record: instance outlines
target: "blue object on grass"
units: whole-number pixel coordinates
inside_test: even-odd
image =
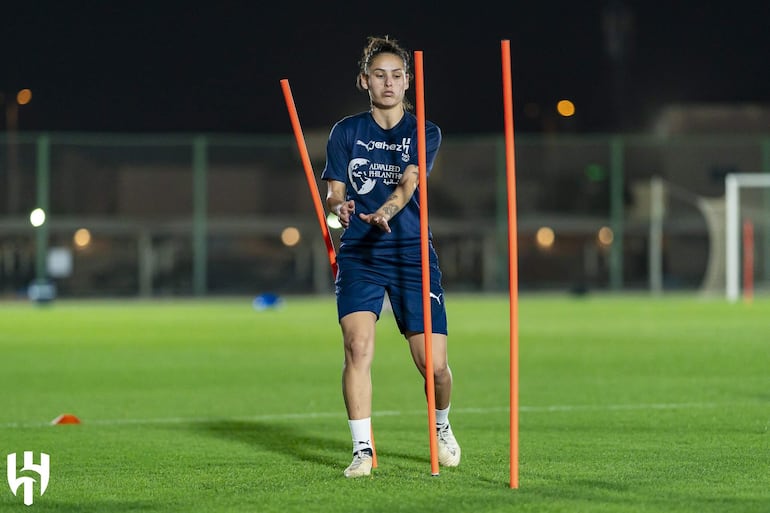
[[[54,300],[57,295],[57,289],[55,284],[49,281],[35,281],[28,286],[27,293],[30,300],[37,303],[48,303]]]
[[[253,301],[252,305],[254,309],[260,311],[268,309],[273,309],[278,307],[282,305],[283,301],[281,297],[276,294],[270,293],[265,293],[256,296]]]

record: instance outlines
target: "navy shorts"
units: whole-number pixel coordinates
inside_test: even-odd
[[[400,333],[411,332],[424,333],[421,259],[419,246],[416,250],[401,251],[394,255],[380,255],[374,256],[364,251],[341,251],[338,257],[338,273],[335,284],[339,320],[349,313],[361,311],[371,311],[379,318],[382,310],[385,292],[387,292]],[[431,246],[430,251],[430,294],[432,333],[447,335],[447,320],[444,293],[441,283],[441,273],[436,255]]]

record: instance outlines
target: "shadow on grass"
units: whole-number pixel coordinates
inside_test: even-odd
[[[216,422],[208,422],[194,425],[193,429],[198,432],[229,441],[240,443],[252,447],[259,447],[265,450],[291,456],[301,461],[320,464],[336,468],[340,465],[340,458],[331,458],[324,453],[345,451],[345,446],[335,439],[316,436],[295,426],[252,421],[237,421],[225,420]]]
[[[254,421],[223,420],[193,424],[189,428],[197,433],[246,446],[291,457],[301,462],[317,464],[332,470],[335,476],[348,462],[349,446],[347,442],[331,437],[319,436],[312,425],[305,428],[300,425]],[[419,478],[423,475],[428,475],[430,467],[430,453],[426,443],[423,453],[400,450],[392,450],[384,444],[382,448],[378,448],[379,475],[407,476],[411,479]],[[463,474],[467,477],[473,476],[480,482],[502,488],[507,486],[506,478],[498,472],[484,473],[471,472],[469,475],[462,465],[459,469],[441,467],[441,473],[456,477]]]
[[[398,451],[393,451],[386,449],[388,448],[378,450],[378,456],[380,459],[391,460],[395,459],[405,463],[416,463],[430,465],[430,454],[427,442],[424,454],[409,453]]]
[[[319,436],[308,429],[283,423],[273,424],[264,422],[223,420],[196,424],[191,428],[198,432],[228,441],[242,444],[252,448],[256,447],[268,451],[289,456],[303,462],[314,463],[338,470],[341,464],[348,464],[349,445],[334,438]],[[399,472],[416,468],[414,463],[430,466],[430,455],[426,448],[425,454],[421,455],[399,451],[392,451],[386,448],[378,452],[379,458],[386,464],[386,468]]]

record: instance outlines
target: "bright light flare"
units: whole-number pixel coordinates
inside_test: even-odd
[[[73,242],[76,247],[81,249],[86,247],[90,244],[92,239],[91,234],[89,230],[85,228],[79,228],[75,233],[73,237]]]
[[[610,247],[614,239],[614,234],[611,228],[605,226],[600,228],[597,234],[597,241],[600,246],[605,248]]]
[[[574,115],[576,110],[573,102],[566,99],[561,99],[557,104],[557,111],[561,116],[566,117],[570,117]]]
[[[551,249],[555,241],[555,233],[552,228],[548,227],[542,227],[537,230],[536,235],[536,242],[538,246],[541,250],[546,250]]]
[[[281,239],[284,245],[291,247],[297,245],[301,238],[299,230],[295,227],[287,227],[282,231],[281,235]]]
[[[33,227],[40,227],[45,223],[46,219],[46,215],[45,211],[41,208],[37,208],[32,210],[29,217],[30,222]]]
[[[17,93],[17,105],[26,105],[31,102],[32,97],[32,93],[30,89],[25,88],[21,90]]]

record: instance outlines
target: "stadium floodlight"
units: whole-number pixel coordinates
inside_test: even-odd
[[[748,188],[770,188],[770,174],[750,173],[729,173],[725,178],[726,263],[726,295],[729,302],[737,302],[740,296],[740,288],[739,281],[740,277],[741,229],[741,190]]]

